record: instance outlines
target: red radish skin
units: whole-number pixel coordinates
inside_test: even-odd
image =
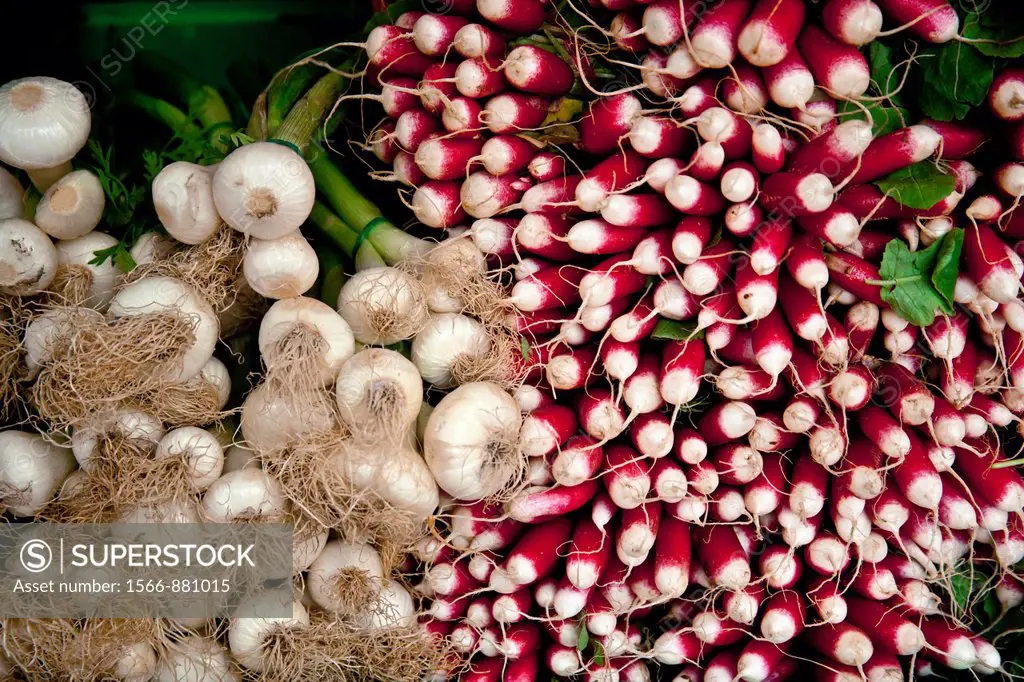
[[[619,13],[613,18],[609,27],[609,32],[619,49],[634,54],[642,54],[649,49],[650,43],[642,31],[642,17],[634,12],[625,11]]]
[[[726,210],[725,219],[725,227],[733,234],[741,238],[757,233],[764,224],[764,212],[760,205],[751,201],[732,205]]]
[[[856,242],[861,230],[860,222],[855,213],[848,210],[843,205],[835,204],[825,210],[817,214],[802,216],[798,219],[800,226],[808,233],[834,246],[842,248],[847,247]]]
[[[615,194],[608,197],[600,211],[601,218],[616,226],[627,226],[640,229],[654,227],[669,222],[675,215],[669,203],[658,194],[637,194],[631,195]]]
[[[782,169],[785,164],[786,152],[782,137],[777,128],[769,123],[762,123],[754,127],[752,138],[752,152],[753,162],[758,171],[763,174],[772,174]]]
[[[711,107],[700,114],[697,118],[697,131],[701,138],[707,141],[718,142],[722,147],[726,159],[740,159],[748,156],[752,142],[753,130],[749,122],[735,113],[723,107]]]
[[[866,60],[856,48],[836,41],[823,30],[809,24],[804,26],[797,44],[802,57],[809,66],[819,87],[823,87],[836,96],[846,98],[857,98],[865,93],[870,83],[870,71]]]
[[[598,440],[605,441],[615,437],[622,432],[626,417],[621,407],[611,392],[605,389],[592,388],[578,399],[577,412],[581,426],[584,432]]]
[[[847,173],[870,146],[872,142],[871,128],[864,121],[852,120],[841,123],[829,132],[821,135],[800,146],[797,151],[788,157],[786,167],[791,171],[821,172],[833,180],[839,180]]]
[[[870,659],[874,651],[871,640],[864,631],[851,624],[845,622],[835,625],[825,625],[808,629],[805,636],[805,641],[821,654],[834,661],[851,666],[862,666]]]
[[[406,30],[394,25],[382,25],[373,29],[367,37],[365,48],[369,63],[381,76],[405,75],[419,77],[434,62],[431,57],[423,54],[418,50],[411,36]]]
[[[688,629],[676,629],[663,632],[655,641],[651,649],[651,658],[664,665],[679,665],[686,662],[694,662],[698,660],[705,645]]]
[[[520,221],[515,230],[516,241],[521,251],[551,260],[561,262],[572,261],[576,253],[567,239],[572,225],[568,218],[550,213],[527,213]]]
[[[673,450],[674,455],[681,463],[695,465],[704,461],[708,452],[707,444],[697,430],[689,427],[681,427],[676,429]]]
[[[985,295],[1000,303],[1010,303],[1016,300],[1020,287],[1020,260],[1000,238],[995,231],[987,226],[972,224],[966,231],[963,248],[963,254],[969,275]]]
[[[441,229],[445,229],[459,224],[467,217],[460,200],[461,184],[456,181],[429,181],[419,186],[412,197],[412,209],[418,220],[429,227]]]
[[[395,140],[402,149],[411,153],[415,153],[421,143],[438,129],[438,121],[434,116],[424,109],[409,109],[396,120],[394,136]]]
[[[634,568],[645,562],[654,545],[660,524],[661,514],[661,502],[651,501],[631,509],[625,509],[622,515],[616,541],[616,552],[619,560],[629,567]]]
[[[477,134],[479,130],[485,129],[481,117],[483,106],[474,99],[463,97],[458,97],[450,100],[445,107],[441,117],[442,123],[446,131],[450,133],[469,136]]]
[[[685,268],[682,279],[683,287],[691,294],[695,296],[704,296],[710,294],[721,285],[732,269],[734,264],[733,260],[735,245],[730,239],[722,238],[714,245],[704,249],[699,259]]]
[[[974,494],[981,497],[999,510],[1010,513],[1020,513],[1024,506],[1024,478],[1012,467],[997,468],[990,465],[1000,462],[995,456],[981,457],[957,448],[956,470],[970,486]],[[985,448],[982,452],[992,450]]]
[[[755,115],[762,111],[767,105],[769,101],[769,96],[759,72],[746,64],[741,64],[736,67],[736,74],[725,77],[721,82],[722,99],[729,108],[738,113],[749,115]]]
[[[771,311],[768,315],[758,321],[751,333],[752,348],[756,364],[771,377],[778,377],[789,364],[793,355],[793,341],[788,326],[777,308]]]
[[[604,456],[602,447],[598,446],[595,440],[587,436],[578,435],[571,438],[559,449],[552,462],[552,475],[559,484],[566,486],[573,486],[578,485],[595,476],[603,464]]]
[[[683,36],[684,18],[680,11],[684,4],[671,0],[656,0],[647,4],[642,17],[642,23],[645,37],[651,44],[664,47],[677,43]],[[700,10],[698,5],[685,2],[685,26],[690,27]]]
[[[425,176],[433,180],[446,181],[454,180],[465,177],[474,159],[480,152],[483,145],[479,139],[433,137],[425,140],[419,145],[415,153],[416,166],[422,171]]]
[[[405,185],[415,187],[427,181],[427,177],[423,173],[416,164],[415,160],[413,155],[403,151],[399,151],[394,157],[393,166],[393,170],[395,179]]]
[[[707,7],[690,34],[689,43],[693,52],[694,59],[704,68],[724,68],[735,59],[737,40],[744,22],[750,13],[752,6],[751,0],[724,0],[712,6]]]
[[[693,629],[698,638],[708,647],[727,647],[743,640],[749,635],[747,629],[729,620],[714,610],[706,610],[693,617]]]
[[[883,15],[877,4],[871,0],[827,0],[822,11],[822,18],[825,29],[837,40],[852,46],[859,47],[874,41],[880,33],[883,22]]]
[[[633,149],[640,155],[654,159],[676,156],[686,153],[692,146],[692,135],[669,117],[642,116],[635,119],[629,133],[629,142]]]
[[[380,161],[384,163],[392,163],[401,150],[398,145],[394,133],[396,129],[396,124],[391,121],[384,121],[368,136],[367,143],[375,157]]]
[[[534,129],[541,124],[547,114],[548,101],[542,97],[517,92],[515,93],[503,93],[490,98],[485,105],[483,110],[480,114],[480,119],[486,126],[489,131],[495,134],[515,134],[522,131]]]
[[[699,424],[699,430],[708,445],[717,446],[745,436],[753,427],[756,421],[756,413],[752,407],[742,401],[728,401],[717,404],[702,415]]]
[[[709,216],[721,212],[725,207],[725,200],[718,188],[709,184],[703,183],[689,175],[679,173],[673,177],[665,187],[665,197],[672,206],[678,210],[689,215],[702,216]]]
[[[614,379],[621,381],[629,378],[637,369],[639,362],[639,342],[633,342],[622,343],[612,339],[605,339],[600,350],[601,360],[607,374]]]
[[[926,448],[915,436],[911,435],[911,448],[902,461],[892,471],[893,478],[904,496],[913,504],[928,510],[936,510],[942,495],[942,480],[928,456]]]
[[[601,479],[614,504],[621,509],[635,509],[643,503],[651,489],[650,469],[645,459],[629,447],[622,445],[612,445],[606,450],[605,469]]]
[[[533,602],[532,594],[528,588],[522,588],[511,594],[497,596],[494,600],[492,606],[492,616],[495,622],[505,624],[520,622],[528,616]]]
[[[386,114],[391,118],[396,119],[404,112],[420,106],[419,100],[416,94],[418,84],[415,79],[401,76],[395,76],[382,80],[381,87],[380,100]]]
[[[565,174],[565,157],[552,152],[540,151],[533,156],[528,165],[527,170],[531,177],[538,182],[545,182]]]
[[[461,56],[467,59],[488,56],[499,56],[505,53],[505,41],[500,35],[485,25],[474,23],[469,23],[458,29],[454,36],[452,44],[456,52]]]
[[[834,189],[828,177],[820,173],[782,172],[766,177],[763,181],[760,199],[765,209],[772,213],[776,212],[780,215],[797,217],[821,213],[831,206],[834,195]]]
[[[878,393],[882,406],[891,409],[901,422],[914,426],[926,423],[933,413],[935,401],[928,388],[906,369],[894,363],[885,363],[878,369]]]
[[[725,162],[725,152],[720,142],[702,142],[693,152],[685,168],[678,173],[686,174],[702,182],[709,182],[714,180],[718,177]],[[667,182],[665,188],[669,187]]]
[[[597,490],[598,484],[594,479],[574,486],[556,486],[549,488],[532,488],[519,495],[509,503],[509,514],[511,518],[526,523],[541,523],[577,510],[587,504]]]
[[[893,132],[873,140],[862,157],[860,167],[850,180],[854,184],[862,184],[871,182],[900,169],[928,158],[938,149],[942,139],[936,131],[926,125],[913,125]]]
[[[617,149],[620,139],[628,134],[636,117],[642,113],[642,104],[634,95],[627,93],[598,98],[592,103],[588,112],[580,121],[580,146],[583,151],[592,154],[607,154]]]
[[[750,581],[751,573],[748,559],[733,530],[729,526],[713,525],[693,529],[693,540],[695,549],[710,578],[718,585],[731,590],[742,590]]]
[[[738,50],[753,66],[766,67],[779,63],[793,47],[804,21],[805,9],[803,0],[759,0],[744,25],[738,36]]]
[[[520,280],[513,288],[511,297],[514,304],[520,311],[531,312],[560,308],[580,302],[579,285],[585,274],[582,269],[569,266],[563,266],[539,271]]]
[[[562,209],[563,211],[575,208],[574,199],[575,189],[582,179],[582,175],[572,175],[574,176],[561,177],[535,185],[524,193],[521,204],[521,208],[528,213]]]
[[[848,604],[844,595],[844,591],[837,580],[827,577],[819,577],[810,582],[807,589],[807,594],[810,605],[815,609],[824,624],[836,624],[844,622],[848,615]]]
[[[801,634],[806,616],[804,599],[802,595],[790,590],[783,590],[773,595],[765,601],[761,608],[762,617],[760,627],[761,635],[769,642],[775,644],[782,644],[790,641]]]
[[[963,159],[972,155],[986,142],[986,136],[984,130],[978,127],[951,122],[944,122],[927,119],[920,123],[930,128],[942,138],[937,150],[940,157],[946,159]]]
[[[657,355],[645,354],[641,357],[637,371],[624,382],[622,389],[622,399],[634,414],[644,414],[654,412],[664,404],[658,389],[659,379],[659,371]]]
[[[461,94],[466,94],[458,91],[455,79],[457,68],[456,64],[440,63],[432,65],[424,72],[423,77],[419,84],[420,100],[423,108],[435,116],[443,112],[447,102]]]
[[[1012,122],[1024,120],[1024,70],[1009,68],[999,73],[995,78],[989,90],[988,99],[990,108],[997,117],[1005,121]]]
[[[560,556],[559,548],[570,539],[572,528],[571,518],[559,517],[538,525],[529,527],[509,553],[503,567],[496,569],[491,578],[491,585],[495,585],[495,576],[501,573],[515,585],[530,585],[549,573]]]
[[[620,256],[614,256],[592,267],[579,281],[578,293],[586,306],[598,306],[608,304],[614,299],[633,294],[643,289],[647,285],[646,277],[632,268],[628,258]]]
[[[791,676],[795,670],[795,662],[788,658],[786,654],[788,647],[781,647],[773,643],[753,640],[745,645],[737,661],[737,678],[746,682],[766,682],[785,679]]]
[[[480,148],[481,161],[486,171],[494,175],[501,175],[509,173],[519,173],[527,168],[536,152],[537,148],[533,143],[519,136],[507,135],[491,137]]]
[[[476,0],[476,11],[485,19],[498,27],[515,34],[528,34],[538,30],[543,23],[545,14],[545,8],[541,0]]]
[[[865,355],[875,335],[880,318],[879,307],[869,301],[860,301],[849,308],[846,313],[844,322],[849,342],[852,360],[860,360]]]
[[[787,251],[789,251],[793,233],[792,223],[787,220],[769,220],[762,224],[759,229],[755,232],[750,254],[750,261],[752,269],[759,274],[764,275],[775,271],[786,256]],[[800,252],[795,254],[791,253],[788,260],[792,262],[795,258],[803,259],[789,266],[790,273],[801,273],[811,266],[807,264],[807,254]],[[806,280],[810,279],[810,274],[802,274],[802,279]],[[801,286],[808,286],[801,282]]]
[[[945,0],[878,0],[882,10],[898,24],[908,24],[909,31],[922,39],[932,43],[944,43],[956,38],[959,30],[959,18],[951,4]]]
[[[575,189],[575,201],[583,211],[595,212],[600,210],[610,195],[638,181],[645,174],[650,162],[631,149],[620,152],[616,152],[587,171]]]
[[[819,305],[814,293],[802,287],[787,276],[782,276],[780,280],[779,297],[786,320],[797,336],[808,341],[819,341],[825,334],[827,330],[827,321],[819,309]]]
[[[804,557],[807,567],[824,576],[834,576],[847,567],[850,562],[850,556],[847,544],[834,534],[822,530],[815,539],[805,547]]]
[[[920,626],[926,640],[930,646],[924,650],[923,656],[931,660],[954,670],[965,670],[972,667],[977,662],[977,653],[968,631],[952,627],[941,618],[926,618],[921,622]]]

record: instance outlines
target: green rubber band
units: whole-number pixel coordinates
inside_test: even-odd
[[[370,221],[359,233],[356,238],[352,256],[354,257],[359,251],[365,240],[368,239],[373,229],[382,224],[389,224],[388,220],[382,216],[378,216]]]
[[[271,138],[266,141],[277,144],[290,148],[300,156],[304,156],[302,152],[297,145],[293,143],[288,141],[275,138]]]

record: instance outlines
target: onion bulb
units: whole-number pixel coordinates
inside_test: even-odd
[[[194,289],[177,279],[160,276],[143,278],[120,289],[114,296],[108,308],[108,315],[117,318],[157,313],[173,314],[190,323],[194,336],[191,346],[185,350],[180,368],[172,372],[166,377],[168,381],[185,381],[197,375],[212,356],[219,333],[219,322],[211,307]]]
[[[458,499],[476,501],[492,496],[510,483],[523,467],[518,451],[518,436],[522,420],[517,402],[498,385],[490,382],[472,382],[459,387],[443,398],[430,415],[424,435],[424,453],[425,459],[439,486],[447,493]]]
[[[143,454],[149,454],[165,434],[163,424],[154,416],[145,412],[134,410],[119,410],[112,413],[96,417],[88,424],[75,428],[71,438],[71,445],[74,456],[82,468],[88,469],[88,462],[95,453],[101,436],[115,436],[130,441],[132,445],[140,449]]]
[[[115,287],[122,273],[116,267],[112,258],[108,258],[99,264],[95,263],[95,253],[118,245],[118,240],[102,232],[94,231],[80,237],[56,242],[56,249],[58,266],[63,268],[80,269],[88,273],[88,288],[82,300],[71,302],[104,311],[114,294]]]
[[[412,596],[401,583],[394,580],[387,580],[378,594],[373,604],[361,613],[360,624],[368,630],[376,630],[392,628],[409,627],[416,622],[417,613]]]
[[[31,222],[18,218],[12,218],[0,221],[0,294],[19,296],[27,296],[36,294],[45,289],[53,282],[57,268],[57,252],[49,237]]]
[[[470,238],[449,238],[432,249],[426,256],[426,265],[423,272],[423,280],[428,308],[434,313],[454,313],[463,311],[467,304],[466,297],[463,290],[466,282],[484,276],[487,271],[486,258]]]
[[[204,495],[202,503],[207,520],[217,523],[226,523],[241,519],[266,518],[271,520],[280,519],[287,510],[287,502],[278,482],[260,469],[244,468],[219,477],[211,484]]]
[[[153,682],[235,682],[241,679],[232,667],[225,650],[216,640],[196,635],[190,635],[171,645],[158,667]]]
[[[379,348],[368,348],[354,355],[343,363],[339,369],[335,392],[341,419],[355,431],[371,435],[384,436],[404,433],[416,420],[423,400],[422,379],[414,364],[396,351]]]
[[[236,149],[218,165],[213,178],[213,195],[217,211],[226,223],[242,233],[261,239],[276,239],[298,230],[311,213],[315,198],[315,181],[305,159],[295,151],[283,145],[270,142],[255,142]]]
[[[143,234],[137,239],[130,251],[130,255],[137,266],[147,265],[166,258],[178,248],[176,241],[159,232],[151,231]]]
[[[319,264],[316,253],[300,232],[296,231],[275,239],[252,239],[243,260],[243,275],[252,289],[264,297],[275,299],[283,299],[299,296],[307,292],[315,283],[319,273]]]
[[[16,177],[4,168],[0,167],[0,220],[23,217],[25,191],[21,184]]]
[[[102,217],[105,205],[105,193],[97,176],[89,170],[77,170],[69,173],[60,178],[46,190],[36,209],[34,221],[37,226],[53,238],[65,240],[84,236],[96,228]]]
[[[57,493],[61,485],[75,467],[74,458],[69,449],[57,446],[38,434],[15,430],[0,431],[0,493],[3,503],[15,517],[31,517],[40,511]]]
[[[151,644],[144,642],[136,642],[122,647],[120,654],[112,672],[113,678],[124,682],[150,682],[156,672],[157,666],[156,652]]]
[[[250,597],[239,606],[228,627],[228,642],[230,650],[237,662],[245,668],[258,672],[264,670],[263,646],[266,639],[273,634],[285,630],[301,629],[309,625],[309,617],[306,610],[299,601],[292,599],[290,594],[281,590],[269,590]],[[278,609],[282,606],[288,607],[290,601],[290,615],[273,617],[254,615],[269,609]]]
[[[491,347],[490,337],[482,324],[473,318],[457,313],[442,313],[431,316],[424,327],[413,340],[411,354],[412,361],[425,381],[439,388],[452,388],[457,382],[452,372],[460,361],[470,363],[486,359]]]
[[[393,267],[376,267],[360,271],[346,282],[339,293],[338,311],[352,329],[356,340],[367,345],[390,345],[409,338],[418,332],[426,321],[427,311],[424,292],[421,283],[410,274]]]
[[[241,427],[245,444],[257,452],[278,450],[313,433],[326,431],[334,427],[334,416],[329,406],[320,402],[303,401],[295,392],[282,393],[264,383],[251,391],[242,406]]]
[[[34,372],[52,359],[58,345],[67,341],[75,331],[75,327],[82,316],[94,316],[101,319],[100,313],[87,308],[72,308],[58,307],[45,311],[34,318],[26,327],[23,339],[24,363],[30,372]]]
[[[271,370],[280,362],[288,362],[290,353],[305,349],[317,351],[319,378],[324,385],[333,382],[343,362],[352,356],[355,349],[355,342],[352,331],[344,319],[327,305],[315,299],[302,296],[280,300],[272,305],[261,321],[258,340],[260,352],[266,366]]]
[[[186,468],[186,474],[190,479],[193,486],[198,490],[204,490],[220,477],[224,466],[224,454],[221,446],[214,436],[207,431],[198,427],[181,427],[170,431],[158,442],[154,455],[155,460],[180,458]]]
[[[349,605],[339,599],[339,593],[351,585],[345,584],[358,580],[371,582],[364,588],[375,591],[380,588],[384,577],[383,563],[379,554],[373,547],[367,544],[352,544],[332,539],[324,548],[318,557],[312,562],[307,575],[307,591],[312,600],[323,609],[336,613],[344,613]]]
[[[167,233],[179,242],[192,245],[204,242],[216,233],[222,223],[214,203],[213,188],[213,168],[182,161],[177,161],[164,167],[154,179],[152,185],[152,193],[155,212]]]

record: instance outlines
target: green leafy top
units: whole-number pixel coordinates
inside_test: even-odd
[[[926,249],[912,252],[904,241],[895,238],[886,245],[880,269],[881,280],[875,283],[881,286],[881,297],[902,318],[917,326],[927,326],[933,322],[937,311],[953,314],[953,291],[959,271],[959,262],[965,231],[956,227]]]
[[[963,21],[962,37],[981,42],[972,43],[977,50],[986,56],[1002,58],[1015,58],[1024,56],[1024,21],[1017,7],[1005,12],[1008,4],[1001,7],[989,7],[983,12],[972,11],[967,13]]]
[[[844,120],[855,119],[866,120],[865,108],[871,117],[873,133],[876,137],[905,126],[910,114],[903,105],[902,94],[894,91],[900,84],[902,75],[898,72],[892,48],[880,41],[876,40],[868,45],[868,58],[870,66],[872,94],[885,99],[877,101],[865,101],[859,105],[847,100],[842,101],[839,111]]]
[[[933,162],[925,160],[899,170],[874,183],[885,193],[903,205],[916,209],[929,209],[954,191],[957,182],[954,175],[941,169]]]

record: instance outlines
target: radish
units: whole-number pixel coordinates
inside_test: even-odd
[[[870,75],[867,62],[855,48],[838,42],[822,30],[812,25],[805,25],[797,43],[801,54],[810,67],[817,84],[840,97],[855,98],[864,94],[870,82]]]
[[[736,70],[735,76],[725,78],[722,82],[723,100],[729,108],[739,113],[751,115],[759,114],[767,105],[769,98],[763,81],[758,71],[745,64],[741,64]]]
[[[834,38],[849,45],[859,47],[875,40],[881,31],[883,17],[880,8],[871,0],[827,0],[823,10],[823,25]],[[888,84],[880,84],[885,90]]]
[[[989,105],[995,115],[1005,121],[1018,121],[1024,118],[1024,106],[1021,101],[1024,96],[1024,73],[1019,69],[1008,68],[999,73],[993,81],[989,90],[988,99]]]
[[[769,642],[776,644],[781,644],[790,641],[802,632],[805,619],[805,603],[802,595],[790,590],[782,590],[769,598],[762,604],[760,630],[762,636]],[[823,629],[831,626],[823,625]]]
[[[606,154],[616,149],[619,140],[630,132],[633,122],[642,112],[642,104],[633,94],[622,93],[598,98],[591,104],[588,112],[581,120],[579,125],[581,138],[580,145],[585,152],[592,154]]]
[[[855,626],[844,622],[833,625],[824,625],[807,630],[805,639],[816,650],[830,659],[843,664],[853,666],[863,666],[871,657],[874,650],[871,641],[863,631]]]
[[[672,450],[674,437],[671,420],[661,413],[647,413],[639,416],[630,427],[630,439],[637,451],[645,456],[653,458],[662,458]]]
[[[625,445],[613,445],[607,449],[606,454],[603,481],[610,497],[620,509],[634,509],[642,505],[651,488],[649,468],[635,451]]]
[[[758,171],[764,174],[769,174],[777,172],[785,165],[786,152],[781,134],[776,127],[768,123],[761,123],[754,127],[752,139],[752,152],[753,162]]]
[[[452,39],[452,45],[457,53],[466,58],[472,58],[486,56],[497,56],[505,53],[505,41],[491,29],[484,25],[476,23],[465,23],[457,30]]]
[[[765,588],[759,584],[750,584],[741,590],[727,592],[723,599],[723,608],[730,619],[738,623],[748,625],[752,625],[765,598],[766,594]]]
[[[671,0],[656,0],[647,4],[642,16],[643,34],[651,44],[664,47],[677,43],[682,38],[684,27],[690,29],[699,11],[699,7],[691,5],[684,6]],[[680,12],[685,12],[685,16]]]
[[[728,65],[735,59],[737,39],[744,21],[750,13],[752,4],[751,0],[724,0],[714,6],[706,8],[690,33],[689,44],[693,51],[693,57],[703,68],[722,68]]]
[[[698,660],[704,643],[688,630],[670,629],[663,632],[655,641],[651,648],[650,653],[653,659],[665,665],[679,665],[688,661],[693,662]]]
[[[759,0],[743,27],[738,37],[738,50],[752,65],[764,67],[779,63],[794,46],[801,27],[804,21],[805,8],[802,0],[789,0],[780,3],[776,0]]]
[[[945,0],[878,0],[885,13],[901,24],[905,24],[912,33],[929,42],[936,43],[944,43],[956,38],[959,30],[959,18],[952,6]]]
[[[837,581],[828,577],[820,577],[811,581],[808,587],[808,596],[810,603],[818,613],[824,624],[836,624],[844,622],[848,615],[848,603]]]
[[[693,631],[704,644],[709,647],[727,647],[744,639],[747,634],[746,629],[731,622],[713,610],[706,610],[693,617]]]
[[[504,0],[476,0],[476,10],[482,17],[500,28],[515,34],[528,34],[538,29],[544,21],[545,8],[540,0],[518,0],[511,2]]]
[[[660,502],[652,501],[633,508],[624,509],[616,542],[616,550],[619,560],[629,567],[635,567],[646,561],[648,555],[654,545],[660,523],[660,516],[661,506]]]
[[[718,585],[731,590],[741,590],[749,583],[751,575],[749,561],[733,531],[727,526],[715,525],[694,529],[694,541],[697,554],[712,580]]]
[[[831,533],[822,530],[805,548],[804,557],[808,567],[824,576],[833,576],[846,568],[851,560],[847,544]]]
[[[925,651],[923,656],[954,670],[965,670],[972,667],[977,661],[977,652],[973,643],[966,632],[951,626],[942,619],[932,618],[926,618],[920,623],[921,630],[930,646]]]
[[[518,92],[514,93],[501,93],[490,98],[485,105],[480,115],[480,119],[486,126],[489,131],[495,134],[515,134],[520,131],[536,128],[543,120],[547,113],[548,101],[541,97]]]
[[[605,389],[591,389],[585,394],[580,396],[577,403],[577,413],[582,430],[589,435],[605,442],[618,435],[623,429],[625,421],[625,414],[610,392]]]

